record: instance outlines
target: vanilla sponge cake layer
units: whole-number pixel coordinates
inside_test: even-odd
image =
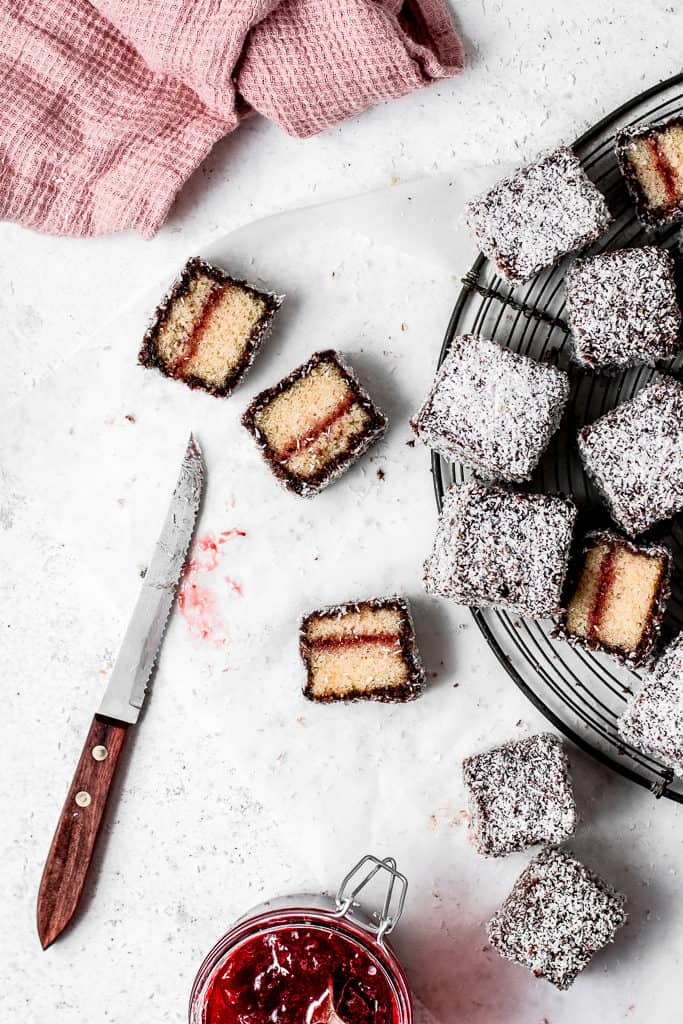
[[[232,285],[227,285],[220,289],[216,288],[212,291],[201,316],[196,338],[189,346],[189,352],[183,363],[184,373],[190,376],[197,376],[211,384],[221,386],[234,372],[240,363],[255,328],[263,316],[266,308],[264,300],[255,297]]]
[[[626,149],[627,155],[647,200],[651,207],[666,207],[683,199],[683,126],[675,125],[649,137],[633,139]]]
[[[207,276],[199,276],[193,281],[187,294],[173,303],[168,318],[156,337],[159,357],[173,373],[197,377],[218,388],[232,375],[242,359],[254,329],[265,312],[265,300],[250,295],[235,285],[220,285]]]
[[[607,646],[627,653],[636,650],[643,640],[659,591],[666,563],[663,557],[634,552],[625,547],[603,542],[588,551],[582,574],[576,592],[567,609],[567,630],[582,638],[594,637]]]
[[[221,396],[229,394],[247,370],[281,303],[283,297],[258,291],[245,282],[235,279],[197,257],[189,261],[171,292],[157,310],[155,321],[145,335],[139,359],[143,365],[157,368],[167,376],[182,380],[189,385]]]
[[[312,496],[349,468],[386,429],[387,419],[375,406],[352,372],[332,349],[317,353],[273,387],[256,396],[242,417],[242,423],[254,437],[275,476],[289,489],[303,496]]]
[[[424,674],[415,645],[414,629],[407,604],[403,599],[394,597],[332,607],[313,612],[305,618],[301,626],[300,643],[301,654],[307,669],[307,681],[304,693],[310,700],[323,702],[365,699],[388,701],[406,701],[418,696],[424,684]]]
[[[353,636],[364,636],[380,634],[389,634],[398,635],[404,619],[402,612],[395,608],[376,608],[362,606],[356,610],[348,611],[336,617],[327,615],[318,616],[314,614],[309,618],[305,634],[310,642]]]
[[[357,400],[346,379],[332,362],[321,362],[257,414],[255,423],[278,458],[282,460],[290,471],[305,479],[316,476],[328,462],[345,452],[351,443],[364,432],[370,422],[370,415]]]
[[[316,438],[305,444],[286,459],[287,467],[298,476],[304,479],[315,477],[333,460],[343,455],[357,438],[362,437],[368,425],[370,418],[366,410],[354,402],[350,408],[336,419],[319,434]]]
[[[408,672],[398,637],[384,643],[368,642],[356,644],[349,647],[314,650],[310,656],[311,692],[314,697],[335,697],[341,699],[357,693],[365,693],[378,689],[402,686],[407,681]]]

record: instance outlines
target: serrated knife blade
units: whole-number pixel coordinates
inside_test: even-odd
[[[44,949],[54,941],[72,919],[79,901],[128,727],[137,722],[186,559],[202,497],[204,478],[204,467],[201,450],[191,434],[165,521],[100,708],[94,717],[54,836],[41,881],[38,899],[37,918],[39,936]]]
[[[166,623],[177,589],[191,539],[202,495],[204,470],[201,452],[195,438],[191,435],[165,521],[98,713],[102,716],[130,724],[136,724],[145,698],[147,685],[158,653]]]

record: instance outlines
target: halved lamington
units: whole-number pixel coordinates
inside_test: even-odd
[[[574,357],[577,363],[592,369],[618,370],[639,363],[653,365],[658,361],[674,355],[681,346],[681,312],[677,300],[673,258],[667,250],[657,246],[646,246],[607,252],[577,260],[566,276],[567,305],[574,344]]]
[[[671,556],[669,549],[661,545],[636,545],[617,535],[604,531],[588,534],[584,543],[581,571],[557,632],[573,644],[609,654],[634,666],[639,666],[648,660],[657,641],[670,588]]]
[[[620,405],[580,431],[578,449],[585,468],[607,504],[613,519],[629,535],[634,536],[647,530],[657,522],[671,518],[683,509],[683,385],[673,378],[663,377],[638,393],[635,398]]]
[[[578,159],[569,148],[562,147],[522,168],[499,182],[485,195],[467,204],[467,223],[483,254],[494,262],[501,274],[514,284],[524,281],[570,252],[587,246],[599,238],[609,225],[611,217],[604,197],[586,175]]]
[[[538,978],[544,978],[561,990],[567,990],[599,950],[614,940],[616,931],[626,923],[625,896],[565,851],[548,847],[535,858],[521,874],[507,898],[489,923],[487,929],[489,942],[501,956],[524,966]]]
[[[680,219],[683,215],[683,117],[677,115],[665,121],[631,126],[617,133],[615,141],[616,155],[628,188],[635,202],[638,218],[647,225],[659,225]]]
[[[567,374],[552,366],[541,364],[478,336],[469,334],[454,338],[449,352],[438,372],[427,398],[412,423],[415,433],[428,446],[450,460],[459,460],[488,478],[522,482],[530,477],[559,424],[569,396],[570,386]]]
[[[191,258],[172,290],[156,311],[155,319],[145,335],[139,357],[141,365],[158,369],[165,375],[182,381],[190,387],[200,389],[221,397],[230,394],[249,368],[283,300],[282,296],[258,290],[246,282],[232,277],[220,269],[199,258]]]
[[[289,489],[302,496],[310,496],[318,492],[351,466],[386,430],[387,420],[336,352],[327,349],[316,354],[273,387],[257,395],[242,417],[242,423],[255,439],[274,475]]]
[[[618,724],[619,734],[629,743],[637,749],[657,756],[679,776],[683,776],[683,633],[679,635],[666,649],[651,672],[646,675],[642,687],[634,696],[630,697]]]
[[[445,496],[431,555],[425,564],[425,587],[427,592],[451,598],[460,604],[476,606],[501,606],[525,616],[540,618],[559,612],[569,559],[577,507],[567,499],[555,495],[514,493],[500,486],[488,486],[473,478],[464,484],[451,487]]]
[[[307,680],[303,694],[309,699],[317,702],[350,701],[365,699],[386,702],[405,702],[419,697],[424,687],[424,672],[416,645],[414,628],[408,604],[403,598],[393,597],[345,604],[314,611],[304,618],[300,632],[300,652],[307,671]]]

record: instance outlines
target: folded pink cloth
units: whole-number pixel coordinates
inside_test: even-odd
[[[0,217],[52,234],[93,235],[134,227],[149,239],[163,222],[176,192],[221,136],[234,129],[243,115],[255,110],[276,121],[288,133],[305,138],[382,100],[401,95],[462,70],[463,54],[443,0],[91,0],[0,0]]]

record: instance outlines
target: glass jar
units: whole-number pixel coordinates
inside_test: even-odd
[[[398,872],[393,858],[379,859],[368,854],[344,877],[335,899],[315,894],[278,898],[262,904],[240,919],[214,946],[200,968],[192,988],[189,1011],[189,1024],[262,1024],[412,1024],[412,1003],[405,972],[386,938],[399,922],[407,890],[407,878]],[[388,876],[383,906],[380,912],[367,912],[357,900],[359,893],[381,872]]]

